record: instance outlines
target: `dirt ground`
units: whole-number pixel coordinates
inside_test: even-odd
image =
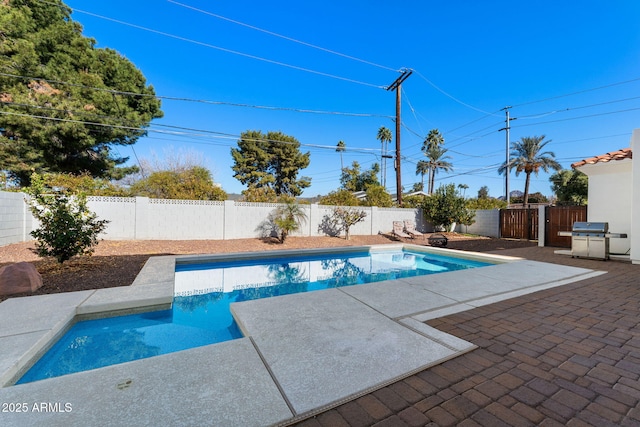
[[[43,278],[43,286],[33,293],[12,295],[12,297],[45,294],[121,286],[127,286],[131,284],[149,257],[161,255],[225,253],[327,247],[355,246],[398,243],[401,239],[386,235],[353,236],[348,241],[341,237],[289,237],[283,245],[273,239],[197,240],[182,241],[134,240],[120,241],[104,240],[99,243],[92,256],[76,257],[60,265],[55,260],[39,258],[34,252],[34,242],[18,243],[0,247],[0,266],[23,261],[33,263]],[[487,252],[531,246],[535,246],[536,242],[513,240],[506,240],[451,233],[445,233],[448,239],[447,248],[468,251]],[[402,241],[422,245],[428,245],[427,234],[424,238],[402,239]],[[0,296],[0,301],[5,300],[8,296]]]

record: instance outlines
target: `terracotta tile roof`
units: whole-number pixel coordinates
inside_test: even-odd
[[[620,150],[611,152],[601,155],[585,159],[571,164],[571,167],[574,168],[589,164],[604,163],[616,160],[632,159],[632,148],[625,148]]]

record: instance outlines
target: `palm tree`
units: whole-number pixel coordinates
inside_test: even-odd
[[[466,184],[458,184],[458,186],[457,187],[463,191],[463,198],[465,197],[466,189],[467,189],[470,187]]]
[[[429,170],[429,165],[427,161],[423,160],[421,160],[417,162],[416,169],[416,175],[421,175],[422,189],[423,192],[424,190],[424,175],[428,173],[430,169]]]
[[[344,141],[340,140],[337,144],[336,148],[336,152],[338,152],[340,153],[341,165],[341,170],[344,169],[343,162],[342,151],[343,153],[346,149],[346,143],[345,145]]]
[[[542,152],[543,148],[552,140],[543,141],[546,135],[540,136],[522,137],[520,141],[513,142],[511,145],[511,156],[508,163],[505,162],[498,170],[498,174],[505,174],[508,169],[515,169],[515,175],[517,176],[523,171],[526,175],[525,186],[523,200],[523,206],[528,204],[530,177],[531,173],[535,173],[537,176],[540,169],[547,173],[551,169],[558,171],[562,169],[561,165],[555,160],[555,154],[550,151]]]
[[[385,144],[392,140],[392,134],[390,130],[383,126],[379,128],[377,135],[377,139],[381,142],[382,146],[381,150],[382,166],[381,181],[383,187],[386,187],[386,156],[385,158],[387,152]]]
[[[452,157],[445,155],[448,150],[441,147],[437,145],[433,145],[428,148],[426,155],[427,155],[430,175],[429,180],[429,194],[432,194],[434,190],[435,174],[440,170],[447,172],[453,171],[453,165],[446,160]]]
[[[425,156],[429,157],[429,151],[434,148],[440,148],[444,143],[444,139],[442,135],[437,128],[435,128],[430,130],[428,134],[425,138],[422,145],[421,149],[425,155]],[[429,182],[428,189],[428,194],[431,194],[433,191],[433,185],[432,180],[434,180],[435,173],[432,173],[431,169],[430,162],[426,162],[426,174],[428,171]]]
[[[441,147],[444,143],[444,138],[438,129],[432,129],[427,136],[423,142],[422,151],[426,154],[430,147],[434,146]]]
[[[290,233],[299,229],[303,223],[307,221],[307,215],[304,209],[298,204],[292,201],[278,207],[275,212],[274,222],[280,232],[280,236],[279,237],[280,243],[284,243],[285,240]]]

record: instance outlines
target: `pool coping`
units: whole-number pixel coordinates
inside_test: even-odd
[[[137,361],[96,370],[17,386],[8,387],[30,366],[30,362],[45,352],[52,343],[72,325],[77,318],[98,317],[115,312],[120,313],[158,309],[171,305],[176,264],[220,260],[235,260],[248,258],[299,255],[301,250],[279,250],[256,253],[248,252],[209,255],[183,255],[151,257],[130,286],[68,293],[9,299],[0,304],[0,324],[4,325],[0,339],[0,386],[0,394],[12,395],[16,389],[38,390],[38,384],[73,383],[68,377],[89,378],[131,367],[153,364],[155,359],[170,356],[163,360],[173,360],[191,357],[191,353],[180,352]],[[276,388],[264,393],[266,398],[272,398],[274,393],[281,393],[285,406],[272,405],[277,414],[275,419],[265,420],[257,412],[255,421],[271,424],[285,423],[309,416],[397,380],[471,350],[476,347],[469,343],[429,327],[423,322],[429,319],[465,310],[490,303],[587,278],[602,273],[598,271],[561,266],[570,269],[561,279],[548,281],[479,298],[463,299],[454,304],[394,318],[384,316],[420,335],[451,349],[450,354],[413,367],[408,371],[358,391],[341,396],[318,407],[301,412],[293,407],[269,365],[274,355],[265,354],[260,348],[260,336],[240,339],[246,347],[248,341],[264,365]],[[528,264],[523,259],[498,255],[459,251],[406,244],[319,249],[305,250],[304,254],[316,254],[390,250],[402,248],[424,252],[438,253],[467,259],[488,260],[498,264],[521,263],[528,268],[537,268],[546,263]],[[237,319],[238,323],[244,328],[243,319]],[[359,302],[370,307],[371,301]],[[233,343],[224,348],[234,348]],[[348,295],[357,300],[358,296]],[[44,305],[49,310],[41,310]],[[151,401],[148,408],[154,407]]]

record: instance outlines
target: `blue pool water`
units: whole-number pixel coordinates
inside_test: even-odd
[[[20,384],[178,351],[243,337],[228,309],[231,303],[263,298],[367,283],[486,266],[488,263],[427,253],[398,250],[397,251],[363,252],[224,262],[213,262],[205,264],[181,264],[176,265],[175,294],[172,310],[159,311],[78,322],[19,380]]]

